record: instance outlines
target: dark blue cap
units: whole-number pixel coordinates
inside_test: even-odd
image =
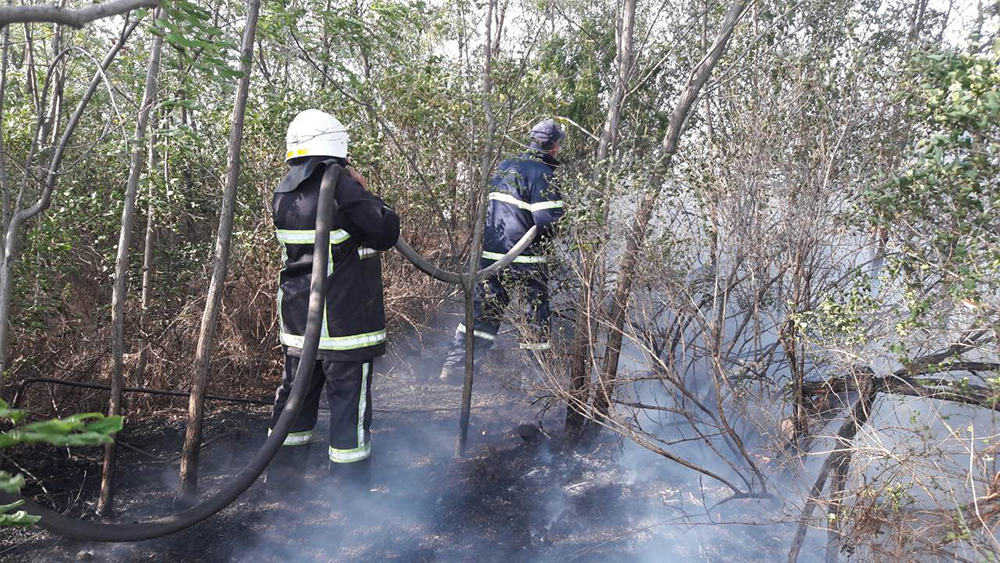
[[[553,146],[564,138],[565,134],[558,126],[553,119],[545,119],[534,126],[531,130],[529,134],[531,141],[531,147],[547,151],[552,149]]]

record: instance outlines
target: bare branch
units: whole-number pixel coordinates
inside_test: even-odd
[[[50,5],[44,6],[12,6],[0,7],[0,27],[13,23],[35,23],[48,22],[65,25],[79,29],[92,21],[126,13],[132,10],[140,8],[152,8],[158,6],[158,0],[116,0],[101,4],[95,4],[77,9],[66,9],[59,6]]]

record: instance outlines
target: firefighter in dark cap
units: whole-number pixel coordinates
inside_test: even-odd
[[[507,253],[533,225],[538,227],[539,234],[529,247],[506,269],[478,284],[475,300],[475,325],[473,329],[476,362],[477,367],[496,339],[503,310],[511,302],[512,292],[523,292],[527,300],[525,318],[527,330],[522,331],[519,345],[522,350],[548,350],[550,314],[547,259],[543,251],[544,241],[564,211],[562,196],[552,179],[560,162],[556,158],[565,134],[551,118],[534,125],[529,134],[530,143],[526,152],[502,162],[491,180],[491,189],[484,233],[481,267],[486,268]],[[457,327],[451,347],[440,374],[440,380],[447,383],[459,383],[463,379],[465,355],[465,332],[470,329],[463,322]]]

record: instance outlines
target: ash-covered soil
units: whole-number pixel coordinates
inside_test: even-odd
[[[301,497],[278,502],[265,501],[260,480],[233,505],[200,525],[166,538],[131,544],[105,545],[57,538],[35,528],[0,531],[0,561],[35,562],[89,561],[212,562],[487,562],[726,561],[775,561],[786,557],[790,527],[765,523],[777,517],[768,501],[739,500],[706,510],[725,497],[725,491],[700,486],[696,475],[665,468],[669,462],[633,447],[624,449],[611,437],[585,454],[564,452],[558,431],[560,413],[552,412],[539,438],[527,442],[516,430],[519,423],[540,421],[539,408],[497,374],[488,373],[477,381],[467,455],[459,460],[454,454],[461,390],[413,375],[427,372],[419,358],[406,365],[376,366],[373,435],[373,493],[365,506],[344,508],[326,482],[326,418],[317,425],[317,442],[311,446],[307,486]],[[128,420],[119,440],[115,522],[132,522],[170,514],[178,470],[177,456],[183,439],[185,413],[177,408],[140,420]],[[100,476],[100,448],[34,447],[4,452],[34,478],[26,492],[73,516],[92,519]],[[202,497],[218,488],[248,460],[265,438],[269,408],[213,404],[206,422],[201,474]]]

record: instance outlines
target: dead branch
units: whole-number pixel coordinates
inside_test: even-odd
[[[123,14],[138,8],[152,8],[158,6],[158,0],[116,0],[100,4],[95,4],[77,9],[67,9],[56,5],[36,6],[10,6],[0,7],[0,27],[15,23],[39,23],[46,22],[66,25],[78,29],[95,20]]]
[[[1000,411],[1000,392],[983,386],[941,377],[922,377],[921,373],[978,372],[987,372],[1000,370],[1000,364],[985,362],[953,362],[933,369],[927,366],[919,370],[904,368],[890,375],[875,379],[873,385],[873,392],[928,398],[960,403]],[[857,382],[848,376],[824,381],[805,383],[803,392],[814,397],[830,392],[838,393],[858,390]]]
[[[861,427],[867,420],[877,394],[871,380],[864,377],[863,373],[855,374],[860,381],[861,395],[836,435],[836,444],[835,448],[825,461],[813,485],[799,520],[799,524],[788,558],[788,563],[796,563],[805,538],[806,532],[814,510],[831,471],[835,472],[835,478],[846,471],[851,459],[851,442]]]

